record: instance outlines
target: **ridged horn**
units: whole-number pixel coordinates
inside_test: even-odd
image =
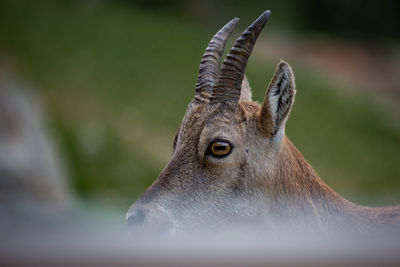
[[[237,40],[235,44],[228,54],[222,65],[219,77],[214,86],[211,98],[211,103],[228,102],[236,103],[239,101],[241,92],[241,86],[244,75],[246,65],[255,43],[261,31],[269,19],[271,13],[268,9],[248,27]]]
[[[213,87],[218,77],[220,60],[225,46],[228,39],[232,33],[239,21],[239,18],[233,19],[218,31],[210,41],[201,60],[199,68],[198,76],[196,84],[196,93],[195,98],[201,101],[208,100],[212,93]]]

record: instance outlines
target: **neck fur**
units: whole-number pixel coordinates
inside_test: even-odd
[[[348,201],[335,192],[326,184],[322,180],[311,166],[286,136],[283,141],[281,150],[278,157],[278,165],[274,177],[269,179],[268,191],[269,199],[272,200],[271,212],[282,219],[292,219],[297,223],[300,221],[308,225],[323,227],[328,227],[333,223],[346,217],[350,210],[356,209],[356,205]]]
[[[400,227],[400,206],[376,208],[365,207],[357,205],[345,199],[325,184],[315,171],[291,142],[290,140],[285,137],[279,154],[278,165],[276,172],[275,178],[269,179],[268,192],[269,197],[272,203],[271,208],[271,212],[285,220],[289,219],[294,223],[301,222],[310,227],[317,227],[321,229],[342,229],[367,231],[378,229],[384,229],[394,227]]]

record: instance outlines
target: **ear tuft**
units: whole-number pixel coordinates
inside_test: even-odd
[[[296,93],[295,86],[294,75],[291,68],[289,64],[282,60],[278,64],[274,75],[268,87],[266,95],[264,101],[261,116],[271,116],[268,118],[262,118],[262,121],[268,122],[268,125],[264,125],[263,128],[269,131],[271,135],[275,134],[283,127],[285,123],[294,101],[295,91]]]

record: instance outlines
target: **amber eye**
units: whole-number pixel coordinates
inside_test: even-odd
[[[218,157],[220,158],[229,155],[232,149],[232,145],[227,141],[223,140],[214,140],[216,141],[211,142],[209,147],[208,152],[214,156],[214,157]]]

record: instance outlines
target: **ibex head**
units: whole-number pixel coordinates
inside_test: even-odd
[[[242,222],[251,221],[266,215],[266,211],[271,211],[270,198],[277,198],[271,195],[269,187],[280,176],[279,169],[282,151],[288,141],[285,137],[285,123],[294,101],[295,90],[294,77],[290,66],[282,60],[278,65],[275,73],[269,85],[262,105],[252,102],[250,87],[244,74],[247,62],[257,38],[270,16],[270,11],[266,11],[246,29],[238,39],[219,68],[220,60],[227,40],[240,19],[234,19],[224,26],[211,40],[200,63],[195,95],[189,106],[173,141],[173,157],[154,183],[131,207],[127,214],[128,224],[133,227],[146,226],[156,230],[162,230],[207,224],[211,226],[216,222]]]

